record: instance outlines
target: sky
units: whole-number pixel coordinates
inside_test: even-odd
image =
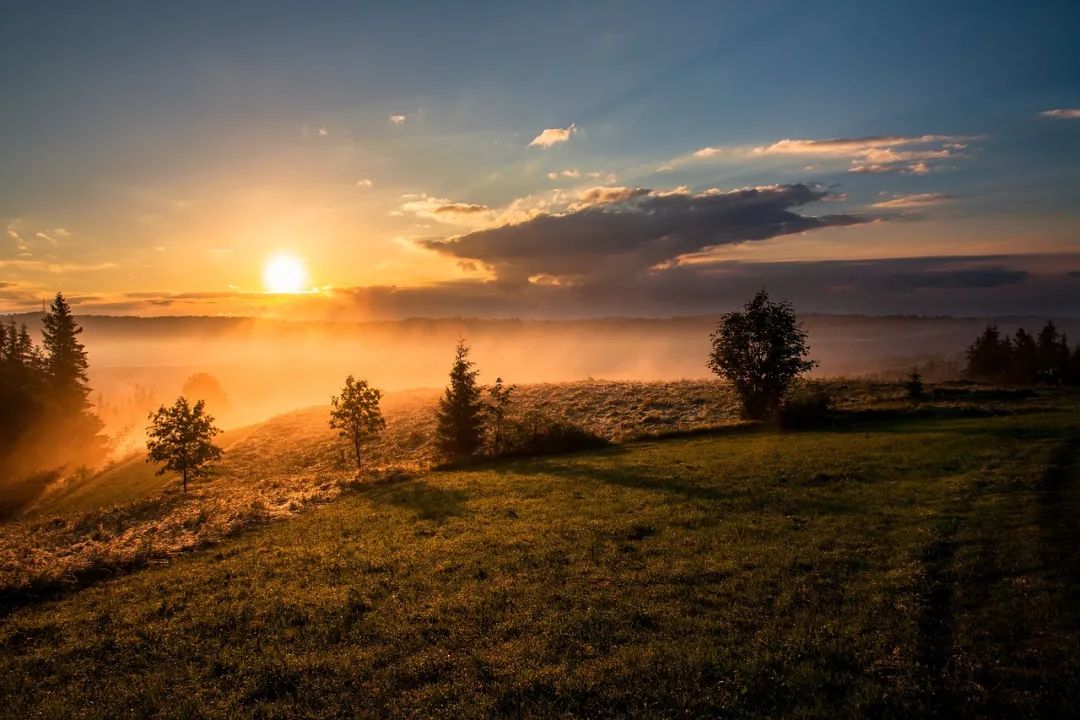
[[[4,0],[0,39],[0,312],[27,311],[62,290],[81,313],[243,315],[353,320],[423,316],[562,317],[694,315],[730,310],[762,286],[809,312],[1080,316],[1080,3],[1066,2],[568,2],[522,3],[20,2]]]

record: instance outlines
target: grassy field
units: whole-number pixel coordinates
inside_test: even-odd
[[[1080,694],[1080,399],[1073,395],[987,397],[982,402],[904,407],[898,403],[848,410],[822,429],[785,434],[737,428],[682,438],[639,442],[572,456],[498,463],[466,470],[421,472],[410,479],[354,489],[289,521],[264,525],[216,545],[66,596],[14,609],[0,622],[0,715],[7,717],[623,717],[898,717],[1065,717]]]

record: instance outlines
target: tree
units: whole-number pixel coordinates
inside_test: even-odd
[[[1039,366],[1038,350],[1035,339],[1021,327],[1015,334],[1012,346],[1012,357],[1011,370],[1009,374],[1011,382],[1022,385],[1035,385],[1038,376]]]
[[[45,369],[54,398],[65,408],[83,410],[88,407],[87,398],[90,392],[87,373],[88,361],[84,345],[77,339],[84,329],[76,322],[64,295],[58,292],[48,311],[44,316],[42,329],[45,355]]]
[[[516,386],[505,386],[500,376],[488,390],[488,398],[486,406],[486,412],[489,419],[489,425],[491,432],[492,452],[497,455],[501,452],[503,443],[503,427],[510,403],[512,394]]]
[[[222,457],[222,450],[212,443],[212,438],[221,432],[213,423],[214,418],[205,412],[205,404],[201,400],[190,406],[187,399],[181,395],[171,408],[161,407],[155,412],[150,414],[151,425],[148,429],[147,462],[165,463],[156,473],[161,475],[168,471],[179,473],[182,477],[184,493],[187,489],[188,480],[208,475],[208,465]]]
[[[228,425],[228,416],[232,415],[233,408],[228,396],[217,379],[213,376],[203,371],[192,375],[186,380],[181,390],[183,396],[197,400],[205,401],[207,408],[214,413],[216,417],[223,420]]]
[[[478,371],[473,369],[474,365],[468,358],[469,349],[463,340],[459,340],[453,365],[450,374],[450,382],[440,400],[437,412],[436,435],[436,445],[441,454],[452,459],[472,455],[479,448],[482,438],[482,416],[483,408],[481,400],[482,389],[477,382]]]
[[[1012,365],[1013,349],[1008,337],[1003,337],[996,326],[990,324],[966,351],[967,363],[966,373],[971,379],[1001,382],[1007,379]]]
[[[346,379],[344,388],[339,396],[334,396],[331,400],[332,410],[329,424],[331,428],[339,430],[340,437],[349,441],[353,447],[358,471],[361,466],[361,445],[364,440],[382,431],[386,425],[380,410],[381,391],[369,386],[365,379],[355,380],[350,374]]]
[[[904,386],[907,392],[909,399],[915,400],[922,399],[924,392],[924,386],[922,381],[922,377],[917,368],[913,367]]]
[[[711,338],[712,349],[708,361],[708,367],[733,385],[743,405],[744,413],[748,418],[761,419],[774,416],[780,407],[785,393],[795,379],[815,366],[817,362],[805,359],[809,351],[804,332],[790,303],[770,301],[767,293],[763,288],[745,305],[743,310],[724,314]]]

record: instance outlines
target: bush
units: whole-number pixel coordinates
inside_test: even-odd
[[[832,404],[832,398],[827,388],[822,383],[805,383],[790,389],[785,395],[778,417],[780,426],[787,429],[793,429],[810,427],[821,424],[827,417]]]
[[[524,416],[507,420],[501,456],[534,456],[567,453],[607,446],[609,443],[606,439],[564,419],[537,412],[533,412]]]

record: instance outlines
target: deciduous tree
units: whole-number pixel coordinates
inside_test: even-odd
[[[331,407],[330,427],[339,430],[339,435],[353,446],[357,469],[361,468],[361,448],[364,441],[382,431],[386,425],[380,407],[381,391],[368,385],[366,380],[356,380],[349,374],[340,395],[331,398]]]
[[[739,311],[725,314],[711,337],[712,347],[707,366],[733,385],[743,405],[745,416],[760,419],[774,416],[781,404],[786,391],[798,376],[814,367],[816,362],[806,359],[809,351],[804,332],[790,303],[770,301],[767,293],[763,288]]]

